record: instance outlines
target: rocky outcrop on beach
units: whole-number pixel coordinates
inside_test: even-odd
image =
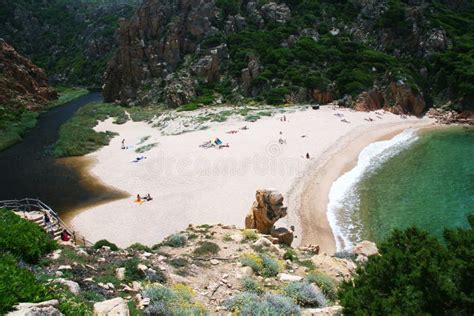
[[[0,104],[12,107],[17,109],[22,108],[33,110],[39,109],[51,100],[56,98],[57,94],[53,89],[49,87],[47,78],[44,70],[36,66],[28,59],[22,56],[11,46],[2,39],[0,39]]]
[[[449,103],[447,109],[443,108],[433,108],[429,110],[426,114],[429,118],[435,118],[438,123],[443,124],[459,124],[474,125],[474,111],[469,111],[459,112],[449,109]]]
[[[10,316],[60,316],[64,315],[58,310],[59,300],[51,300],[38,303],[21,303],[15,306],[15,311],[10,312],[5,315]]]
[[[405,84],[396,82],[393,82],[383,89],[374,89],[363,93],[358,96],[354,102],[354,108],[359,111],[371,111],[380,109],[384,109],[396,114],[409,114],[420,115],[424,113],[426,106],[423,96],[420,92],[413,90],[413,88]]]
[[[250,229],[256,229],[259,233],[271,235],[277,242],[289,245],[291,245],[294,237],[293,234],[293,228],[288,229],[283,227],[275,228],[275,223],[280,219],[287,215],[287,208],[283,203],[284,198],[282,194],[275,190],[267,190],[261,189],[256,191],[256,199],[245,219],[245,228]]]

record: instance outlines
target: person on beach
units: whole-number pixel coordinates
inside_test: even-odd
[[[138,194],[137,195],[135,202],[140,203],[142,202],[141,196]]]
[[[121,148],[121,149],[125,149],[125,139],[122,139]]]
[[[306,159],[310,159],[310,157],[309,153],[306,153]]]
[[[153,200],[153,199],[149,193],[145,196],[144,200],[145,199],[146,201],[150,201]]]

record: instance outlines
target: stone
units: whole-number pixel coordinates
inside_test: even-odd
[[[242,277],[249,277],[254,275],[252,268],[246,266],[241,268],[240,267],[238,274]]]
[[[244,235],[243,237],[242,234],[234,234],[230,236],[231,239],[237,243],[241,243],[244,239]]]
[[[140,291],[142,288],[141,284],[137,281],[133,281],[132,284],[132,290],[136,292]]]
[[[51,282],[54,283],[59,283],[65,285],[72,294],[79,295],[80,293],[80,287],[78,283],[73,281],[61,278],[57,279],[55,279]]]
[[[350,260],[333,257],[326,254],[320,254],[312,257],[311,260],[315,266],[317,270],[327,274],[332,277],[338,281],[347,280],[351,278],[354,274],[357,267],[354,262]]]
[[[58,249],[56,250],[49,255],[49,256],[52,260],[56,260],[59,259],[62,252],[62,250],[60,249]]]
[[[262,237],[253,243],[253,246],[260,249],[269,247],[273,246],[272,242],[266,238]]]
[[[342,315],[343,307],[338,305],[333,305],[335,306],[330,306],[322,308],[318,308],[302,309],[301,314],[303,316],[335,316]]]
[[[280,281],[287,282],[300,281],[304,278],[300,276],[283,273],[279,273],[281,274],[278,274],[278,278]]]
[[[56,271],[55,274],[55,276],[59,277],[63,276],[63,272],[61,271]]]
[[[62,265],[57,268],[59,270],[72,270],[72,267],[69,265]]]
[[[125,279],[125,275],[126,269],[124,267],[120,267],[115,270],[116,274],[116,278],[121,281]]]
[[[274,21],[278,23],[284,23],[288,21],[291,15],[291,11],[288,6],[284,3],[278,4],[274,2],[270,2],[262,6],[261,10],[264,17],[270,20]]]
[[[21,104],[22,108],[30,110],[39,110],[45,108],[48,102],[58,97],[57,94],[48,84],[48,79],[44,70],[36,66],[28,59],[20,54],[9,44],[0,38],[0,74],[0,104],[7,106],[10,104]]]
[[[129,316],[129,310],[127,304],[123,298],[118,297],[107,301],[99,302],[94,304],[94,309],[93,316]]]
[[[287,214],[287,207],[283,206],[283,196],[275,190],[267,190],[261,189],[256,191],[256,199],[245,219],[245,228],[250,229],[254,229],[263,234],[270,234],[273,228],[274,223],[281,218],[285,217]]]
[[[221,262],[219,260],[215,259],[211,259],[210,262],[212,265],[217,265]]]
[[[379,254],[377,246],[374,242],[368,241],[367,242],[366,240],[361,242],[354,246],[352,252],[357,255],[361,255],[367,257],[373,256]]]
[[[15,310],[6,314],[8,316],[60,316],[64,315],[57,309],[59,304],[58,300],[51,300],[38,303],[21,303],[13,307]]]

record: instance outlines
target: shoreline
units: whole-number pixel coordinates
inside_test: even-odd
[[[309,109],[290,108],[252,123],[232,118],[225,122],[213,124],[207,129],[173,135],[168,135],[146,123],[133,121],[122,125],[114,125],[111,119],[99,123],[95,130],[116,132],[120,135],[112,139],[110,144],[83,158],[94,160],[88,171],[89,175],[111,188],[129,195],[129,197],[75,211],[67,215],[67,223],[91,241],[107,239],[123,247],[137,242],[148,245],[153,245],[169,235],[184,230],[188,224],[218,224],[244,226],[244,219],[254,200],[256,190],[273,188],[281,192],[289,209],[288,216],[277,222],[276,226],[296,226],[294,245],[303,244],[320,244],[323,250],[329,253],[332,235],[326,216],[315,216],[310,212],[301,210],[301,200],[309,200],[308,190],[305,186],[309,175],[315,175],[319,169],[325,165],[332,152],[339,152],[361,135],[362,143],[354,149],[354,156],[349,161],[336,159],[343,164],[327,173],[337,180],[337,173],[345,170],[367,144],[387,135],[411,126],[433,124],[433,120],[410,117],[406,120],[387,112],[371,122],[366,118],[374,116],[374,112],[358,112],[326,106],[317,111]],[[218,137],[231,146],[220,150],[199,148],[199,143]],[[130,163],[138,155],[134,150],[140,146],[157,143],[145,154],[148,159],[138,163]],[[317,231],[324,231],[325,240],[308,233],[308,227],[304,227],[304,233],[301,237],[301,222],[316,227]],[[139,204],[133,202],[135,195],[150,193],[154,199],[150,202]],[[122,138],[131,146],[126,150],[119,150]],[[339,111],[351,124],[341,122],[341,117],[335,116]],[[326,197],[323,190],[316,192],[323,202]],[[288,143],[279,144],[278,137],[283,137]],[[284,114],[288,119],[287,123],[279,120]],[[310,152],[311,159],[304,159],[305,152]],[[241,130],[242,125],[247,125],[249,130]],[[237,134],[229,134],[229,130],[237,130]],[[332,182],[327,181],[327,192]],[[172,123],[176,126],[180,125],[179,120]],[[148,140],[143,143],[143,138],[148,136]],[[342,158],[350,157],[345,153]]]
[[[333,184],[336,180],[347,172],[353,169],[357,165],[359,155],[365,147],[373,143],[391,139],[409,128],[424,129],[436,128],[433,122],[425,121],[420,122],[405,122],[390,124],[377,129],[361,128],[355,133],[343,136],[335,145],[323,154],[302,182],[299,189],[300,198],[296,201],[297,215],[300,221],[299,229],[298,233],[301,237],[299,241],[299,245],[319,245],[321,252],[332,254],[336,252],[336,241],[328,219],[328,213],[329,193]]]

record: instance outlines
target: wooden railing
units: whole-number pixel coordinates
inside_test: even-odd
[[[4,208],[5,209],[17,212],[22,212],[27,213],[38,212],[43,214],[47,214],[58,226],[70,233],[74,242],[79,245],[90,246],[93,244],[90,241],[86,240],[84,236],[73,230],[64,223],[56,212],[47,205],[38,199],[29,198],[25,198],[20,200],[6,200],[0,201],[0,209]]]

